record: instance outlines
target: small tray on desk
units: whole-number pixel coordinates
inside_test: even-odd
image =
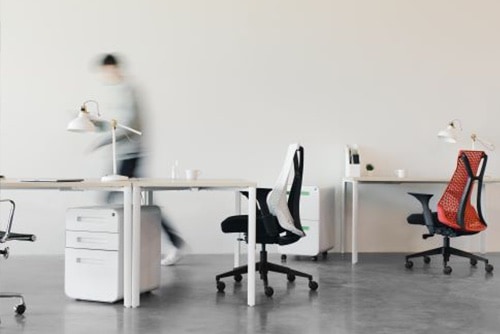
[[[18,181],[23,182],[44,182],[53,183],[72,182],[82,182],[85,180],[81,178],[66,178],[62,179],[54,178],[33,178],[31,179],[22,179]]]

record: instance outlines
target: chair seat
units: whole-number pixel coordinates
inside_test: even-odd
[[[425,225],[425,221],[424,216],[423,214],[412,214],[407,217],[407,221],[409,224],[418,225]],[[438,218],[437,217],[437,212],[432,212],[432,217],[434,222],[439,222]]]
[[[15,233],[11,232],[8,237],[7,241],[10,240],[29,241],[34,241],[36,240],[36,236],[32,234],[27,234]],[[2,239],[5,235],[5,231],[0,231],[0,239]]]
[[[224,233],[245,233],[245,239],[247,238],[248,228],[248,215],[237,215],[226,218],[221,224],[221,228]],[[278,244],[279,235],[273,236],[268,236],[265,230],[263,221],[263,217],[257,217],[256,222],[256,243],[274,244]]]
[[[432,216],[436,234],[444,235],[446,236],[453,237],[465,235],[470,235],[478,233],[474,231],[471,232],[459,230],[456,230],[446,225],[441,223],[438,219],[437,212],[432,212]],[[425,225],[425,220],[423,214],[412,214],[407,217],[407,223],[414,225]]]

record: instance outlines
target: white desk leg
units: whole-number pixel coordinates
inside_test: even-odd
[[[144,205],[153,205],[153,191],[149,190],[147,191],[145,191],[141,192],[142,198],[143,199],[142,202]]]
[[[239,267],[240,265],[241,244],[242,235],[243,234],[239,233],[238,238],[235,244],[234,257],[234,268]],[[241,214],[241,196],[240,191],[236,191],[235,194],[235,212],[236,216]]]
[[[132,208],[133,206],[132,215],[132,269],[131,278],[132,276],[131,285],[131,307],[138,307],[140,304],[140,266],[141,234],[141,191],[140,187],[134,185],[132,191]]]
[[[353,180],[352,185],[352,264],[356,264],[358,261],[357,238],[358,218],[358,182]]]
[[[132,260],[132,186],[128,186],[123,189],[124,197],[124,223],[123,236],[124,240],[123,271],[124,305],[126,307],[131,307],[132,301],[131,294]]]
[[[251,187],[247,190],[249,191],[248,206],[248,244],[247,257],[248,273],[247,300],[248,306],[255,306],[255,269],[256,265],[255,260],[256,238],[256,188]]]
[[[341,202],[340,223],[340,246],[341,254],[345,254],[345,238],[346,240],[345,231],[345,211],[346,209],[347,183],[346,181],[342,181],[341,198]]]

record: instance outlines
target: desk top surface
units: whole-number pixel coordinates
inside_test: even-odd
[[[393,184],[402,183],[448,183],[451,179],[442,177],[441,178],[435,177],[406,177],[402,178],[394,176],[361,176],[359,177],[347,177],[343,178],[343,182],[347,182],[354,183],[352,182],[365,183],[395,183]],[[485,176],[483,180],[484,183],[500,183],[500,177],[495,177]]]
[[[199,179],[195,180],[179,179],[148,178],[131,179],[131,181],[137,186],[144,188],[162,189],[175,188],[239,188],[256,187],[256,183],[251,181],[238,179]]]
[[[66,182],[61,180],[47,181],[47,179],[40,179],[33,178],[25,180],[23,179],[0,179],[0,189],[58,189],[62,190],[67,189],[69,190],[74,189],[108,189],[112,188],[113,189],[125,187],[130,185],[130,180],[120,181],[104,182],[97,179],[89,179],[81,181],[71,182]]]
[[[200,179],[196,180],[176,179],[150,178],[134,178],[121,181],[102,181],[98,179],[87,179],[82,181],[72,182],[65,182],[64,179],[51,181],[32,179],[27,180],[19,179],[0,179],[0,189],[46,189],[73,190],[96,189],[117,189],[133,185],[146,189],[177,189],[200,188],[237,188],[256,187],[256,183],[250,181],[234,179]]]

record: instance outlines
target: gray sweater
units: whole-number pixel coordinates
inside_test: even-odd
[[[106,85],[103,90],[103,95],[100,101],[102,117],[106,120],[110,120],[115,119],[118,123],[142,132],[142,125],[139,104],[136,92],[131,85],[126,82],[122,82],[117,84]],[[116,147],[117,160],[123,160],[142,156],[141,136],[127,130],[117,128],[116,133],[116,138],[117,142]],[[98,129],[107,133],[102,135],[96,148],[111,144],[112,142],[112,135],[110,131],[110,124],[106,121],[98,122]]]

